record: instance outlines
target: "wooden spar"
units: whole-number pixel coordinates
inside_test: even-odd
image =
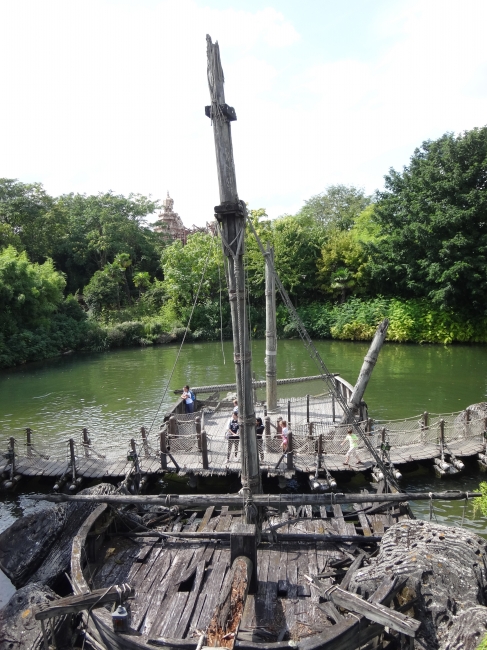
[[[278,543],[282,541],[291,542],[319,542],[369,544],[374,544],[380,542],[383,537],[379,536],[350,535],[327,533],[261,533],[260,537],[261,541],[267,541],[273,543]],[[212,540],[227,541],[231,541],[231,533],[226,531],[218,532],[211,531],[207,532],[172,532],[150,531],[144,531],[142,532],[128,532],[124,533],[118,532],[114,536],[151,538],[166,539]],[[288,521],[285,525],[289,525]]]
[[[236,383],[228,383],[225,384],[198,386],[191,389],[196,393],[210,393],[222,391],[231,391],[236,389]],[[322,375],[315,375],[311,376],[308,376],[292,378],[277,379],[276,384],[278,385],[285,385],[295,383],[300,383],[310,381],[322,381]],[[266,387],[266,381],[253,381],[252,384],[253,388],[262,388]],[[176,389],[172,391],[175,395],[183,393],[182,389]],[[339,377],[339,373],[333,373],[333,376]]]
[[[276,309],[275,280],[273,269],[274,267],[274,250],[268,243],[265,260],[265,285],[266,307],[266,354],[265,358],[266,368],[266,400],[268,412],[274,412],[277,408],[277,342]]]
[[[96,607],[101,607],[108,603],[124,601],[128,598],[134,596],[135,592],[134,588],[126,584],[122,584],[121,586],[115,585],[109,588],[98,589],[85,594],[68,596],[45,604],[40,604],[35,606],[35,620],[42,620],[72,613],[78,613],[84,610],[90,610]]]
[[[443,492],[361,494],[326,493],[263,495],[254,495],[252,500],[256,506],[261,507],[267,506],[276,507],[291,505],[326,505],[358,503],[402,502],[424,500],[457,500],[468,499],[482,496],[481,492],[445,491]],[[67,501],[88,501],[109,504],[114,506],[142,504],[147,505],[162,505],[167,507],[176,506],[187,508],[205,507],[221,505],[242,507],[242,496],[238,494],[182,495],[171,494],[158,496],[148,495],[110,495],[98,494],[94,495],[82,494],[73,495],[63,494],[44,494],[42,495],[26,495],[25,498],[39,501],[43,500],[56,503]]]
[[[371,375],[377,360],[380,350],[385,340],[389,324],[389,320],[386,318],[379,324],[366,356],[365,357],[356,383],[348,403],[349,408],[348,417],[346,412],[341,421],[344,424],[351,422],[354,415],[357,413]]]
[[[225,269],[230,301],[238,404],[239,408],[239,429],[242,467],[241,476],[243,488],[253,494],[261,494],[262,486],[255,426],[255,414],[252,389],[251,354],[249,331],[246,309],[246,293],[243,261],[246,211],[245,203],[238,198],[234,164],[230,122],[236,119],[235,111],[225,103],[224,88],[224,79],[218,43],[213,44],[211,38],[207,34],[207,68],[211,105],[205,111],[212,120],[215,144],[220,197],[220,205],[215,207],[216,218],[219,224],[225,261]],[[250,508],[245,511],[250,514]]]
[[[332,602],[336,606],[344,608],[354,613],[360,614],[372,621],[391,628],[399,632],[408,636],[414,637],[421,623],[417,620],[390,609],[382,605],[365,601],[359,596],[348,592],[334,585],[327,587],[323,586],[316,577],[311,583],[319,590],[321,596]]]

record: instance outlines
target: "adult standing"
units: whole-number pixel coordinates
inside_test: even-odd
[[[186,413],[193,413],[194,411],[194,403],[190,389],[191,388],[187,385],[183,387],[183,392],[181,398],[184,401]]]

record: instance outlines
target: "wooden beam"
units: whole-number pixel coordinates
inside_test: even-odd
[[[272,495],[253,494],[252,500],[255,505],[259,507],[289,505],[311,505],[320,506],[337,504],[402,502],[428,500],[460,500],[483,496],[480,492],[446,491],[442,492],[365,494],[359,493],[344,494],[340,493],[290,494]],[[147,505],[164,505],[168,507],[177,506],[185,508],[231,505],[242,506],[242,496],[237,494],[181,495],[172,494],[156,496],[152,495],[89,495],[47,494],[45,495],[25,495],[27,499],[57,503],[68,501],[87,501],[97,503],[105,503],[114,506],[142,504]]]
[[[128,585],[124,584],[120,586],[114,585],[108,591],[106,588],[98,589],[86,594],[70,596],[53,601],[49,603],[37,605],[35,609],[35,620],[43,620],[72,613],[78,613],[84,610],[92,609],[96,607],[101,607],[106,604],[125,600],[130,597],[134,596],[136,590]]]

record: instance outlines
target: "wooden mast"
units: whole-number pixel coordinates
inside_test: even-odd
[[[366,356],[365,356],[360,373],[348,403],[350,411],[342,418],[342,424],[352,422],[354,416],[358,411],[369,380],[377,360],[380,351],[385,340],[389,324],[389,320],[386,318],[379,324]]]
[[[277,365],[276,361],[277,349],[276,306],[276,301],[274,271],[274,250],[268,243],[265,259],[265,285],[266,307],[266,355],[265,359],[266,365],[266,395],[267,411],[274,412],[277,408]]]
[[[224,78],[220,57],[218,41],[213,44],[209,35],[207,35],[207,66],[211,105],[205,108],[206,115],[212,120],[214,135],[220,197],[220,205],[215,207],[215,214],[220,226],[223,250],[226,261],[225,268],[231,310],[239,420],[240,447],[242,471],[241,478],[245,496],[262,493],[262,487],[255,427],[255,413],[252,390],[251,359],[251,351],[246,308],[246,290],[243,264],[246,210],[245,203],[238,198],[233,153],[230,122],[236,120],[235,110],[225,103],[224,88]],[[247,523],[256,518],[256,512],[251,513],[251,508],[245,508],[245,516]]]

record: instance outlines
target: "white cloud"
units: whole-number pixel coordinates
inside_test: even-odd
[[[486,54],[483,32],[487,19],[487,3],[431,0],[394,4],[376,21],[371,37],[379,44],[372,55],[341,57],[319,54],[306,66],[308,42],[286,15],[271,6],[254,12],[232,9],[217,10],[190,0],[133,1],[87,0],[21,0],[0,4],[0,58],[2,69],[3,100],[0,106],[0,176],[41,181],[50,193],[113,191],[122,193],[141,192],[162,198],[168,188],[185,223],[205,223],[219,201],[212,130],[203,108],[209,102],[206,78],[206,32],[219,41],[226,80],[226,100],[237,109],[238,121],[232,125],[239,194],[254,207],[266,207],[271,216],[297,210],[304,200],[333,182],[352,183],[373,192],[390,166],[401,167],[423,139],[483,125],[487,121]],[[291,47],[293,66],[285,55]]]

